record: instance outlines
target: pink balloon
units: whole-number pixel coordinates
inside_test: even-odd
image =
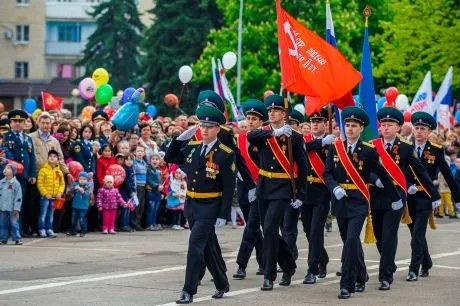
[[[269,96],[274,94],[274,92],[270,90],[268,90],[264,92],[263,98],[264,100]]]
[[[96,93],[96,82],[91,78],[84,78],[79,84],[79,89],[81,98],[88,100],[93,99]]]
[[[126,175],[125,170],[120,165],[116,164],[115,165],[108,166],[110,167],[106,170],[106,175],[110,175],[114,177],[114,187],[117,188],[124,182]]]

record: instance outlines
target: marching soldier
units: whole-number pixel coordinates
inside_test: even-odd
[[[368,187],[370,172],[373,171],[380,179],[384,186],[386,194],[394,205],[398,205],[401,201],[399,194],[387,173],[379,161],[379,157],[373,145],[360,141],[360,134],[369,121],[367,114],[361,109],[357,107],[347,107],[341,112],[342,119],[345,123],[345,130],[346,140],[336,140],[329,150],[324,171],[324,180],[329,189],[333,193],[332,206],[332,213],[337,217],[337,221],[344,244],[342,256],[342,274],[340,282],[340,288],[339,299],[350,299],[350,293],[365,291],[365,283],[368,277],[360,258],[361,248],[360,234],[367,215],[369,220],[366,229],[365,242],[369,241],[372,235],[372,227],[370,221],[370,197]]]
[[[229,291],[229,284],[227,279],[225,263],[220,252],[215,252],[220,249],[214,227],[221,227],[226,224],[226,219],[230,211],[236,179],[235,168],[235,155],[233,151],[218,140],[217,135],[220,129],[219,125],[225,123],[225,118],[221,112],[215,108],[208,106],[201,106],[197,109],[196,114],[200,121],[200,128],[202,141],[185,141],[177,138],[173,140],[165,156],[165,162],[179,164],[187,175],[188,181],[188,187],[184,213],[189,223],[191,231],[188,250],[185,280],[184,286],[179,298],[175,303],[186,304],[193,302],[193,295],[196,294],[202,268],[202,262],[205,262],[212,275],[216,288],[213,298],[222,298],[224,294]],[[191,129],[181,137],[190,139],[196,131]]]
[[[279,235],[279,228],[287,206],[291,205],[295,208],[301,207],[305,192],[305,182],[307,162],[303,139],[299,133],[292,132],[292,128],[285,123],[285,112],[283,97],[276,95],[270,95],[265,99],[264,103],[268,110],[270,125],[260,130],[254,130],[248,133],[248,141],[256,147],[259,153],[260,167],[257,185],[257,196],[264,234],[263,245],[264,279],[261,290],[272,290],[274,281],[277,275],[276,265],[277,261],[283,270],[283,274],[280,285],[286,286],[290,285],[292,276],[295,272],[296,265],[288,246]],[[292,142],[293,161],[297,166],[297,171],[293,171],[295,176],[291,178],[291,167],[295,168],[290,162],[288,157],[288,141]],[[294,181],[296,189],[292,187]]]
[[[258,203],[254,193],[250,192],[245,183],[238,177],[237,184],[238,200],[241,207],[243,202],[247,202],[250,206],[248,216],[245,216],[246,223],[238,253],[237,260],[238,267],[232,278],[239,280],[246,278],[246,268],[252,252],[255,246],[256,252],[256,259],[259,266],[256,275],[263,275],[262,243],[263,239],[262,233],[260,229],[261,225]],[[264,121],[268,119],[267,111],[265,106],[261,101],[254,99],[249,99],[243,106],[243,111],[245,115],[248,129],[248,132],[261,128]],[[237,145],[248,167],[248,168],[255,183],[258,179],[259,164],[257,148],[249,144],[246,132],[241,132],[237,137]]]
[[[310,116],[311,134],[304,135],[308,159],[307,194],[310,196],[305,199],[304,204],[301,208],[301,214],[303,226],[309,245],[308,260],[308,270],[303,282],[305,284],[312,284],[316,283],[316,275],[320,278],[326,277],[329,258],[327,252],[324,247],[324,229],[326,221],[330,208],[330,203],[331,197],[330,192],[325,184],[323,175],[327,153],[330,145],[334,139],[334,135],[326,135],[327,121],[328,116],[326,108],[314,113]]]
[[[13,156],[15,161],[21,163],[24,167],[22,174],[16,177],[21,185],[23,202],[22,204],[20,220],[22,233],[22,237],[31,237],[33,228],[36,227],[36,223],[34,201],[35,196],[33,186],[36,182],[37,169],[36,168],[36,160],[32,138],[24,133],[25,121],[28,117],[28,114],[22,110],[13,110],[8,115],[10,122],[11,129],[4,134],[3,142]]]
[[[439,194],[432,196],[429,187],[416,173],[413,173],[409,180],[416,184],[408,193],[408,207],[412,223],[408,225],[412,237],[411,244],[412,252],[407,281],[417,281],[421,265],[421,271],[420,276],[425,277],[429,276],[429,270],[432,266],[431,258],[428,251],[428,247],[425,235],[428,222],[430,218],[430,226],[435,229],[433,214],[433,210],[440,205]],[[452,193],[452,196],[456,204],[460,202],[460,190],[459,186],[453,177],[448,165],[445,160],[443,147],[427,140],[429,134],[438,126],[435,120],[430,114],[423,112],[417,112],[412,114],[411,121],[414,127],[414,131],[415,141],[414,146],[416,154],[426,169],[432,181],[436,180],[440,170]]]
[[[406,178],[411,174],[411,167],[418,177],[429,190],[431,196],[436,195],[437,191],[422,164],[415,154],[414,149],[411,143],[405,139],[396,135],[404,122],[403,114],[394,107],[383,107],[377,113],[377,117],[380,123],[381,138],[377,138],[371,142],[375,147],[381,159],[382,164],[386,169],[398,191],[403,203],[394,206],[384,192],[383,185],[379,179],[375,179],[374,185],[370,187],[371,198],[372,218],[377,248],[380,254],[379,277],[380,286],[378,290],[389,290],[396,267],[394,262],[398,243],[398,230],[401,217],[404,213],[403,223],[408,223],[408,213],[406,203],[407,196],[406,192],[409,187],[406,183]]]

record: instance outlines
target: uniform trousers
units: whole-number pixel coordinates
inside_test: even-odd
[[[284,217],[282,222],[281,231],[283,240],[287,243],[294,259],[297,260],[298,256],[298,250],[296,242],[297,242],[298,232],[299,209],[294,209],[291,205],[287,205],[284,212]]]
[[[261,229],[261,223],[258,204],[258,200],[252,202],[249,210],[249,214],[246,220],[246,226],[244,230],[241,243],[239,249],[237,259],[237,263],[241,268],[246,269],[248,263],[252,252],[255,247],[256,251],[256,259],[258,263],[259,267],[263,267],[262,248],[263,242],[263,237]]]

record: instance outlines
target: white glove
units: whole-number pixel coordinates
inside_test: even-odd
[[[304,204],[303,203],[301,200],[298,199],[294,201],[291,200],[291,204],[290,205],[295,209],[297,209]]]
[[[379,188],[384,188],[384,186],[380,179],[378,178],[375,183],[375,185]]]
[[[199,127],[198,125],[197,125],[185,131],[179,135],[176,139],[180,141],[185,141],[190,139],[194,136],[196,132]]]
[[[337,200],[341,200],[343,197],[347,196],[347,193],[346,192],[342,187],[338,186],[334,188],[333,192]]]
[[[435,209],[440,206],[441,202],[440,198],[439,200],[433,201],[432,204],[432,208]]]
[[[335,136],[333,135],[328,135],[323,138],[322,139],[322,146],[328,145],[332,144],[335,139]]]
[[[455,203],[455,207],[460,210],[460,202],[456,202],[458,203]]]
[[[438,186],[439,185],[439,181],[438,180],[434,180],[433,183],[434,186]]]
[[[394,210],[398,210],[402,208],[403,206],[402,200],[401,199],[395,202],[392,202],[392,209]]]
[[[223,227],[226,223],[226,220],[221,218],[217,218],[215,225],[216,229],[217,228]]]
[[[412,185],[408,188],[407,193],[408,191],[408,194],[412,195],[417,193],[418,190],[417,189],[415,184],[413,185]]]
[[[284,135],[288,136],[288,137],[292,135],[292,129],[289,125],[285,125],[280,128],[273,131],[274,136],[278,137],[282,135]]]
[[[250,203],[254,202],[256,199],[256,188],[252,188],[254,189],[250,189],[248,192],[248,199]]]

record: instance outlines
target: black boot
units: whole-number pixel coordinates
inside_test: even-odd
[[[229,291],[229,285],[226,285],[228,286],[224,289],[220,290],[216,290],[216,291],[212,297],[212,298],[217,299],[219,299],[223,297],[224,293],[230,292]]]
[[[272,281],[268,279],[264,279],[263,284],[260,289],[263,291],[269,291],[273,289],[273,281]]]
[[[325,267],[319,267],[319,271],[318,278],[325,278],[327,274],[327,268]]]
[[[242,280],[246,278],[246,273],[244,268],[240,267],[238,267],[238,268],[235,273],[234,275],[233,273],[233,279],[238,280]]]
[[[176,303],[179,304],[188,304],[193,303],[193,295],[192,295],[185,291],[182,291],[180,295],[178,300],[176,300]]]
[[[289,271],[283,272],[283,274],[281,280],[279,284],[281,286],[289,286],[291,283],[291,279],[295,272],[295,270],[291,270],[293,271]]]
[[[340,299],[348,299],[350,298],[350,294],[348,290],[346,289],[342,289],[344,288],[340,289],[340,291],[338,297]]]
[[[316,282],[316,278],[314,274],[310,273],[308,273],[305,277],[303,283],[304,284],[315,284]]]

